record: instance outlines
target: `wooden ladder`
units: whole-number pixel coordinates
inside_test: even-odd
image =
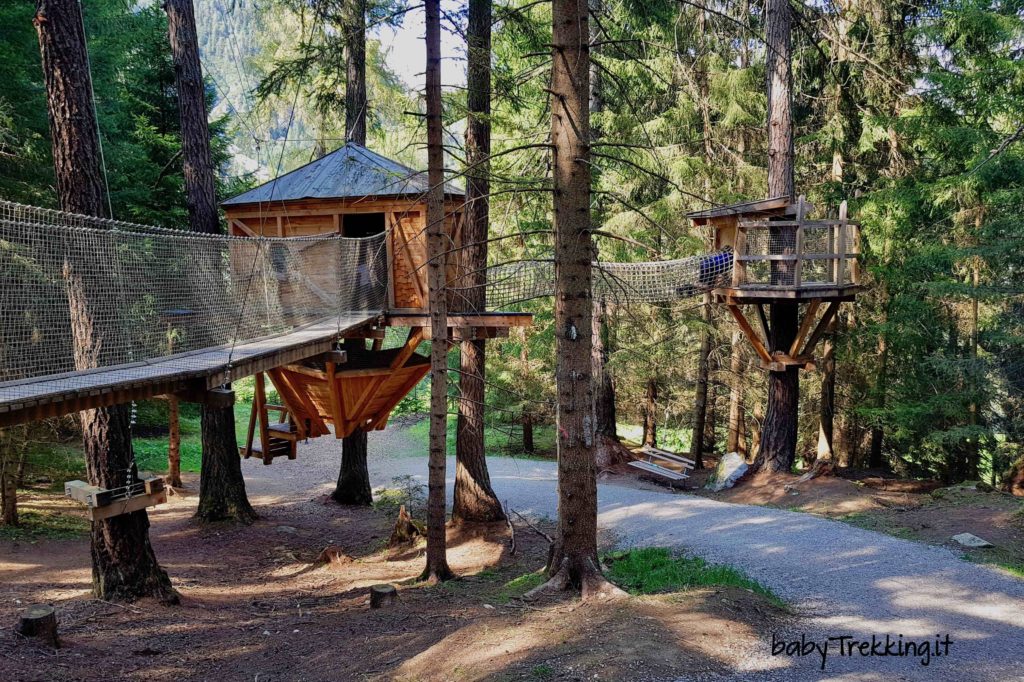
[[[292,461],[297,458],[297,441],[305,439],[305,430],[302,424],[296,421],[285,406],[267,403],[265,378],[263,373],[256,373],[255,378],[255,389],[253,405],[248,426],[246,444],[239,448],[240,455],[246,459],[255,456],[260,457],[265,465],[270,465],[275,457],[285,456]],[[270,422],[270,411],[278,412],[279,418],[277,422]],[[254,440],[258,427],[260,447],[254,446]]]

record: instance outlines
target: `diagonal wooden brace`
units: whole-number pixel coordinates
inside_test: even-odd
[[[727,305],[728,309],[733,316],[741,330],[748,339],[762,361],[767,365],[771,365],[773,360],[764,344],[758,337],[756,333],[737,305]]]

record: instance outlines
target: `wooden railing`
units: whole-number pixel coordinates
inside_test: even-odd
[[[733,288],[779,289],[793,289],[817,287],[843,287],[860,284],[860,271],[858,257],[860,250],[860,232],[858,224],[848,221],[846,202],[841,203],[838,219],[810,220],[804,218],[804,200],[800,199],[795,220],[759,221],[743,221],[738,223],[735,238],[732,284]]]

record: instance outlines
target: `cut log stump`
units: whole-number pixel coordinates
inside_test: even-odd
[[[370,606],[374,609],[393,604],[397,601],[397,591],[395,587],[389,584],[380,584],[370,587]]]
[[[401,547],[415,542],[423,534],[413,521],[411,517],[408,513],[404,505],[401,505],[396,523],[387,545],[390,548]]]
[[[32,605],[23,612],[15,629],[16,633],[25,637],[35,638],[48,645],[56,648],[60,646],[58,635],[56,611],[53,607],[46,605]]]

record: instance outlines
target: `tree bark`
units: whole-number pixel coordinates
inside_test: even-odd
[[[15,449],[9,428],[6,432],[0,431],[0,523],[7,526],[15,526],[19,525],[17,501],[17,487],[19,482],[17,474],[17,464],[15,458]]]
[[[828,462],[828,466],[832,466],[835,456],[833,444],[834,436],[835,406],[836,366],[834,335],[836,327],[834,322],[830,327],[829,333],[823,338],[821,368],[822,376],[820,405],[819,410],[819,429],[815,463],[818,468],[825,466],[820,462]]]
[[[192,0],[165,0],[164,5],[168,18],[169,38],[174,67],[179,106],[184,179],[190,226],[193,231],[205,234],[220,234],[221,230],[216,201],[216,185],[210,139],[204,81],[202,73],[193,5]],[[200,484],[200,504],[195,517],[201,521],[226,520],[233,517],[241,523],[250,523],[257,517],[247,498],[244,481],[238,459],[233,408],[212,408],[203,405],[201,423],[203,447]],[[211,252],[208,273],[219,272],[220,252]]]
[[[533,418],[530,412],[524,410],[521,417],[523,433],[523,446],[524,452],[531,454],[535,453],[534,430]]]
[[[202,405],[201,410],[202,432],[202,452],[200,497],[195,517],[202,522],[215,522],[233,520],[249,525],[259,517],[248,502],[234,430],[234,416],[233,407],[217,407]]]
[[[613,377],[607,366],[610,352],[610,327],[607,320],[607,306],[604,299],[595,303],[594,308],[592,361],[594,381],[595,401],[594,399],[595,425],[597,434],[618,441],[616,421],[616,399]]]
[[[746,458],[745,425],[743,401],[743,378],[744,362],[742,350],[743,339],[741,331],[737,330],[732,333],[731,346],[730,371],[730,393],[728,430],[726,446],[726,452],[735,452]]]
[[[768,192],[770,196],[786,196],[793,199],[795,192],[793,152],[792,101],[792,43],[791,38],[793,15],[788,0],[766,0],[767,83],[768,99]],[[768,372],[768,402],[759,451],[753,467],[778,472],[791,470],[795,458],[799,401],[799,369],[794,366],[780,372]],[[773,303],[770,307],[771,344],[769,350],[787,352],[798,330],[798,305],[790,303]]]
[[[701,345],[698,360],[698,373],[695,392],[695,407],[694,422],[692,431],[690,456],[696,463],[695,469],[703,468],[702,456],[705,448],[705,433],[708,403],[709,363],[712,341],[712,318],[710,301],[705,301],[702,312]]]
[[[463,228],[462,273],[458,286],[463,290],[464,304],[467,310],[481,312],[486,309],[485,290],[489,224],[489,183],[491,70],[491,0],[470,0],[468,9],[467,38],[467,119],[465,136],[467,186]],[[485,379],[486,375],[485,344],[484,340],[469,340],[461,342],[459,386],[460,392],[456,438],[456,471],[452,516],[454,522],[486,522],[504,520],[505,514],[491,486],[487,467],[484,443]]]
[[[77,0],[38,0],[34,22],[38,35],[47,100],[57,191],[62,210],[100,217],[109,217],[105,206],[99,135],[92,102],[92,89],[81,9]],[[93,595],[106,600],[132,600],[150,595],[165,603],[176,603],[179,597],[157,561],[149,540],[147,512],[141,510],[92,523]],[[84,265],[68,254],[63,267],[67,288],[72,330],[75,340],[75,365],[77,370],[95,369],[104,359],[104,340],[111,342],[123,331],[117,321],[98,315],[93,303],[117,296],[110,278],[83,277]],[[87,476],[91,484],[109,489],[123,486],[126,472],[135,472],[130,430],[130,408],[124,404],[112,407],[83,411],[81,417]]]
[[[180,425],[179,400],[173,396],[168,396],[168,422],[169,426],[168,443],[168,468],[167,485],[173,488],[179,488],[183,486],[180,471],[181,462],[180,449]]]
[[[426,565],[421,578],[430,581],[442,581],[453,577],[446,558],[445,496],[447,393],[447,312],[446,261],[444,237],[444,162],[442,140],[440,50],[440,0],[425,0],[426,62],[426,106],[429,192],[427,198],[426,234],[428,251],[427,271],[431,328],[431,382]]]
[[[647,382],[644,404],[642,409],[643,427],[642,444],[652,447],[657,447],[657,430],[656,423],[657,413],[658,384],[656,378],[649,378]]]
[[[590,201],[591,189],[589,105],[589,25],[587,0],[552,0],[552,69],[550,87],[555,273],[555,308],[558,477],[558,534],[546,567],[550,578],[543,589],[581,589],[584,599],[609,595],[611,586],[599,572],[597,550],[597,503],[592,366],[592,263],[595,253],[591,231]]]
[[[368,469],[368,434],[364,429],[358,428],[342,439],[342,456],[336,488],[330,497],[336,502],[344,505],[363,506],[372,505],[372,489]],[[342,344],[351,361],[367,351],[365,341],[360,339],[345,339]]]
[[[337,485],[330,498],[342,505],[365,506],[372,505],[372,490],[369,478],[367,456],[368,458],[368,440],[366,431],[358,427],[352,434],[342,439],[342,458]]]
[[[365,66],[366,25],[365,21],[366,11],[366,0],[343,0],[342,6],[345,42],[346,78],[345,96],[346,140],[365,146],[367,131],[366,123],[368,102],[367,98]]]

